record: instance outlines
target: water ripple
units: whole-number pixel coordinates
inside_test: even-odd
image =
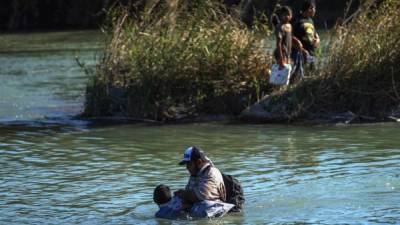
[[[354,133],[356,131],[336,128],[321,128],[315,129],[291,127],[229,126],[211,123],[207,124],[167,126],[126,125],[116,126],[67,128],[60,125],[53,127],[3,127],[6,136],[0,144],[0,163],[2,167],[0,174],[0,213],[5,216],[0,219],[0,223],[30,223],[50,221],[64,223],[111,223],[158,224],[153,216],[157,207],[152,203],[153,188],[160,183],[168,184],[173,191],[185,186],[189,172],[177,164],[187,146],[195,144],[203,148],[221,171],[234,175],[242,182],[246,196],[246,210],[242,216],[228,216],[226,222],[236,224],[250,224],[259,223],[278,224],[309,223],[332,224],[341,223],[350,224],[362,221],[366,223],[395,223],[400,217],[399,213],[400,185],[398,167],[400,160],[400,151],[397,139],[385,143],[386,148],[380,148],[381,142],[371,141],[369,134],[358,143],[353,139],[345,138],[344,132]],[[389,127],[384,136],[393,134]],[[364,135],[368,134],[362,126]]]

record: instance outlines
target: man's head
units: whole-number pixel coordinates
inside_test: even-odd
[[[170,201],[172,197],[172,195],[169,187],[165,185],[161,184],[154,189],[153,198],[154,202],[159,205],[164,204]]]
[[[308,17],[314,17],[316,13],[316,6],[315,1],[311,0],[306,0],[303,4],[301,8],[301,9],[303,16]]]
[[[185,150],[183,158],[179,165],[186,165],[186,167],[189,172],[192,176],[195,176],[200,170],[208,161],[208,160],[205,154],[201,149],[194,146],[191,146]]]

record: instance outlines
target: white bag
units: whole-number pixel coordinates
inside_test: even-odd
[[[292,69],[290,64],[284,64],[284,68],[280,70],[278,64],[273,64],[271,68],[271,74],[270,76],[269,83],[276,85],[288,85],[290,80],[291,72]]]

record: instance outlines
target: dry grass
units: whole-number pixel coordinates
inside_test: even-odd
[[[147,10],[141,15],[134,18],[126,11],[120,10],[110,14],[111,28],[109,29],[110,40],[103,59],[99,64],[96,75],[88,86],[85,114],[89,116],[105,116],[121,113],[125,116],[145,118],[157,120],[175,119],[180,113],[191,115],[201,113],[209,113],[238,114],[244,107],[255,102],[267,87],[268,69],[273,58],[265,53],[263,40],[270,34],[265,28],[261,34],[259,30],[251,31],[238,19],[228,14],[223,7],[214,1],[194,1],[188,5],[188,1],[170,1],[167,5],[157,7],[157,11]],[[119,99],[115,99],[115,92],[118,92]]]
[[[395,107],[399,106],[400,100],[400,7],[400,1],[394,0],[386,0],[376,6],[373,0],[367,0],[350,22],[333,30],[330,46],[325,58],[313,73],[311,78],[283,94],[282,101],[286,101],[287,108],[286,112],[293,119],[308,113],[323,113],[351,111],[357,114],[380,117]]]

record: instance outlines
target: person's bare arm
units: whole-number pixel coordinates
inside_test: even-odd
[[[186,203],[192,204],[197,202],[201,201],[192,190],[187,190],[181,189],[173,193],[177,196],[182,199],[183,202]]]
[[[307,55],[305,56],[309,55],[309,52],[305,49],[304,48],[301,42],[297,37],[293,36],[292,39],[292,44],[300,51],[305,55]]]
[[[277,44],[276,42],[278,54],[278,59],[279,69],[283,69],[284,67],[284,62],[285,64],[283,57],[283,53],[282,38],[277,38]]]
[[[318,34],[318,33],[315,32],[314,38],[313,39],[313,43],[314,47],[318,47],[320,43],[320,38]]]

